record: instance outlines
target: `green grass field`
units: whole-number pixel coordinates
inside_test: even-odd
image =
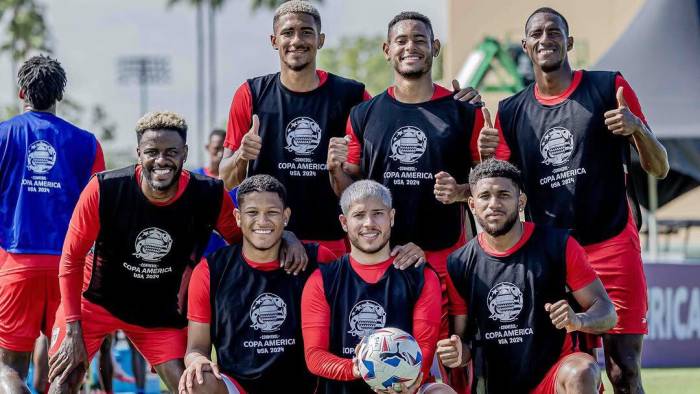
[[[644,387],[647,394],[700,394],[700,368],[670,369],[659,369],[643,369],[642,376]],[[605,389],[606,393],[614,393],[607,378],[603,371]]]

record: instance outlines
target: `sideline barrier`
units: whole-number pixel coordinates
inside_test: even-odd
[[[649,333],[645,338],[642,356],[642,367],[700,367],[700,264],[686,263],[682,264],[649,263],[644,265],[647,280],[649,309],[648,316]]]

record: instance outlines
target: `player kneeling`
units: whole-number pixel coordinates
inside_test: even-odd
[[[448,257],[448,271],[461,298],[451,300],[456,335],[438,342],[437,352],[444,365],[451,368],[463,367],[470,359],[474,361],[475,378],[473,392],[508,393],[596,393],[600,384],[600,370],[591,355],[576,351],[570,332],[577,331],[597,334],[605,332],[615,325],[617,317],[613,306],[600,281],[592,269],[582,248],[566,231],[519,221],[519,211],[523,210],[526,202],[519,171],[507,161],[489,160],[478,165],[471,172],[469,181],[472,195],[467,202],[484,232]],[[575,313],[567,301],[568,290],[584,312]]]
[[[202,260],[194,270],[189,289],[188,332],[188,345],[185,360],[186,369],[180,380],[179,393],[312,393],[316,379],[305,369],[301,338],[300,305],[303,286],[313,269],[308,269],[292,276],[284,271],[279,262],[282,234],[292,212],[286,204],[286,191],[281,183],[269,175],[256,175],[243,181],[238,190],[239,208],[233,212],[244,236],[242,244],[225,247]],[[305,244],[310,267],[315,268],[317,262],[328,262],[337,258],[329,250],[317,244]],[[217,364],[210,359],[212,344],[216,350]]]
[[[375,181],[364,180],[353,183],[345,190],[341,198],[341,224],[351,243],[351,253],[332,263],[319,266],[306,283],[302,299],[302,324],[306,362],[310,372],[321,377],[317,393],[372,393],[370,387],[361,381],[355,351],[362,338],[383,327],[398,328],[413,334],[420,347],[424,362],[421,375],[409,386],[401,383],[394,388],[408,394],[415,393],[430,367],[439,333],[441,308],[441,289],[437,274],[424,266],[401,270],[394,267],[389,243],[394,216],[390,191]]]

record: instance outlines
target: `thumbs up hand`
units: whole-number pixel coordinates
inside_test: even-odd
[[[617,89],[616,95],[618,107],[615,109],[605,112],[604,117],[607,128],[615,135],[630,136],[638,132],[642,131],[642,121],[630,111],[624,97],[624,89],[622,86]]]
[[[249,130],[243,137],[240,148],[241,152],[240,157],[246,161],[255,160],[257,159],[261,149],[262,144],[262,140],[259,134],[259,119],[257,115],[253,115],[251,128]]]
[[[484,125],[480,132],[477,140],[477,144],[481,162],[495,155],[500,139],[498,130],[493,125],[490,114],[487,108],[483,107],[482,111],[484,119]]]
[[[350,140],[350,136],[346,135],[346,136],[342,138],[338,137],[332,137],[329,142],[328,156],[327,161],[328,170],[332,172],[333,171],[339,168],[342,168],[343,164],[348,161],[348,154],[349,150],[348,147]]]
[[[458,368],[464,364],[463,357],[463,349],[460,337],[456,335],[452,335],[449,339],[438,340],[436,352],[443,365],[449,368]]]

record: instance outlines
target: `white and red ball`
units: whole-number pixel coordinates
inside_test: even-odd
[[[408,333],[398,328],[380,328],[362,340],[357,354],[359,371],[364,381],[373,389],[387,389],[396,384],[404,383],[410,386],[420,374],[422,362],[422,354],[419,346],[414,337]]]

